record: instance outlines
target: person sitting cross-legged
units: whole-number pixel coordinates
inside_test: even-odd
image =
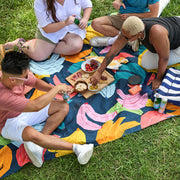
[[[34,9],[37,21],[37,28],[36,35],[35,39],[30,40],[26,42],[23,38],[18,38],[13,41],[8,42],[4,44],[4,49],[12,49],[16,46],[29,47],[27,48],[23,48],[23,52],[36,61],[43,61],[47,59],[53,53],[63,55],[73,55],[78,53],[82,50],[83,46],[83,41],[86,36],[86,27],[92,11],[92,4],[91,0],[34,0]],[[79,24],[74,22],[77,18],[79,20]]]
[[[48,149],[59,150],[73,150],[77,156],[79,164],[86,164],[90,159],[93,153],[94,144],[86,144],[82,145],[78,144],[72,144],[50,134],[62,123],[69,111],[69,106],[66,101],[60,100],[54,100],[54,98],[58,93],[67,92],[71,93],[72,89],[71,87],[65,84],[61,84],[56,86],[51,85],[42,80],[36,78],[28,69],[30,60],[28,56],[23,53],[18,52],[14,51],[11,51],[6,53],[1,63],[0,80],[0,133],[4,138],[24,143],[25,150],[33,164],[37,167],[41,167],[43,163],[42,157],[44,148]],[[26,98],[24,94],[25,85],[33,87],[39,90],[47,92],[46,94],[40,96],[33,100]],[[45,125],[41,132],[35,130],[32,126],[40,123],[46,121]]]

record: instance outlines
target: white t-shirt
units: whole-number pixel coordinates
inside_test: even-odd
[[[78,35],[83,39],[84,39],[86,34],[86,30],[84,28],[83,30],[78,27],[79,26],[74,23],[69,25],[63,28],[56,32],[52,33],[45,33],[42,28],[43,27],[47,26],[49,24],[53,23],[54,21],[51,15],[49,13],[49,18],[46,11],[47,10],[47,6],[46,3],[43,2],[46,0],[35,0],[34,5],[35,14],[38,22],[38,27],[42,35],[50,40],[55,43],[57,43],[60,41],[59,40],[63,39],[65,35],[69,32],[69,33],[73,33]],[[76,15],[76,18],[80,19],[81,15],[81,10],[83,10],[89,7],[92,7],[92,3],[91,0],[76,0],[77,4],[77,6],[74,2],[74,0],[65,0],[63,6],[56,1],[55,0],[56,16],[59,21],[63,21],[67,19],[68,17],[72,15]]]

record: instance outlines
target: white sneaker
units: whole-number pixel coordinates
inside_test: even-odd
[[[43,148],[38,145],[37,145],[32,142],[24,142],[24,146],[25,150],[28,155],[28,156],[32,162],[36,167],[41,167],[43,163],[42,157],[43,153]]]
[[[73,150],[77,156],[78,162],[82,165],[87,164],[91,157],[93,153],[94,144],[86,144],[82,145],[78,144],[73,144]]]
[[[128,45],[132,47],[132,50],[136,52],[139,51],[139,41],[137,40],[133,41],[129,41],[128,44]]]
[[[108,37],[104,36],[102,37],[93,37],[90,41],[90,45],[95,47],[108,46],[108,42],[110,38],[111,39],[113,37]]]

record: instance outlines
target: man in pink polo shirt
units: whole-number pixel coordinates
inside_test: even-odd
[[[29,58],[25,54],[13,51],[7,53],[1,63],[1,67],[2,71],[0,75],[0,133],[3,137],[11,140],[24,142],[24,147],[27,153],[33,164],[37,167],[41,167],[43,163],[42,156],[43,152],[43,148],[58,150],[73,150],[77,156],[79,164],[86,164],[92,156],[94,144],[86,144],[82,145],[69,143],[57,137],[50,135],[62,122],[68,113],[69,109],[68,105],[65,101],[59,100],[54,100],[54,97],[59,93],[61,94],[62,91],[66,92],[70,92],[72,89],[65,84],[58,85],[56,86],[52,86],[41,80],[36,78],[33,74],[29,72]],[[24,94],[25,85],[33,87],[47,93],[33,100],[27,99]],[[46,123],[42,131],[40,133],[31,126],[40,123],[46,121]]]

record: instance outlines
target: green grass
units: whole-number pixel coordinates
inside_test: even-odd
[[[33,180],[46,179],[57,180],[61,179],[74,180],[82,180],[86,179],[91,180],[102,179],[114,180],[118,179],[127,180],[180,180],[180,126],[180,117],[174,117],[135,133],[126,136],[120,139],[95,147],[94,153],[92,158],[88,164],[84,166],[79,165],[74,154],[72,154],[51,160],[45,162],[42,168],[39,169],[30,164],[25,165],[21,170],[5,178],[8,180],[20,180],[18,179],[27,180]],[[0,0],[0,44],[7,42],[5,41],[13,40],[19,37],[27,39],[33,38],[36,30],[36,19],[34,14],[33,5],[34,0],[5,0],[7,1]],[[114,12],[112,5],[112,0],[92,0],[94,6],[91,19]],[[163,12],[161,16],[172,16],[179,15],[180,4],[179,0],[172,0]]]

